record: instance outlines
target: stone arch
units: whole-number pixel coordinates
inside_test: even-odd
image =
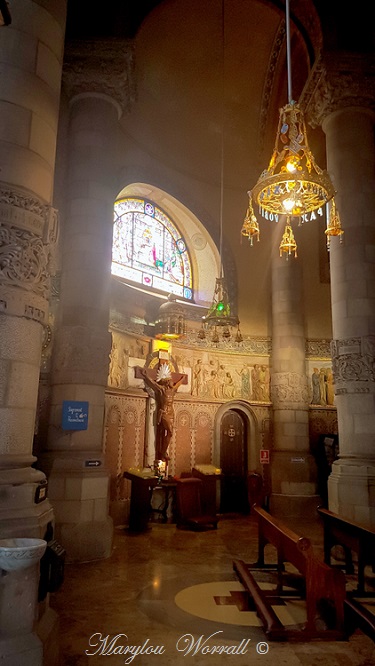
[[[116,404],[110,404],[105,406],[105,412],[106,412],[104,421],[107,428],[111,423],[115,422],[112,420],[116,418],[118,422],[118,425],[121,426],[122,424],[122,416],[121,411],[118,405]]]
[[[208,212],[192,198],[191,192],[187,193],[175,183],[171,183],[168,193],[164,188],[164,182],[158,182],[153,175],[151,184],[150,175],[147,170],[139,169],[130,173],[124,169],[122,173],[123,180],[128,183],[119,191],[117,198],[132,196],[138,196],[150,200],[163,209],[177,225],[182,235],[188,242],[194,278],[194,293],[196,303],[203,307],[208,307],[211,302],[215,284],[215,277],[219,274],[220,268],[219,244],[220,240],[216,221],[212,219]],[[237,273],[235,261],[230,245],[224,236],[222,258],[224,271],[233,312],[237,312]]]
[[[245,419],[247,426],[246,430],[247,442],[247,467],[248,471],[253,470],[261,471],[259,459],[259,453],[262,444],[260,428],[255,414],[249,403],[242,400],[231,400],[220,406],[216,413],[215,419],[214,430],[213,459],[213,464],[220,468],[220,427],[222,419],[225,413],[231,410],[239,412]]]

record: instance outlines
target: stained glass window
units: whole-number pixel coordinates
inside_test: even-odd
[[[133,198],[126,198],[115,201],[114,209],[114,224],[112,254],[112,274],[140,284],[147,288],[151,287],[164,292],[171,293],[189,300],[193,298],[191,265],[185,242],[175,226],[170,219],[162,210],[152,203],[143,199]]]

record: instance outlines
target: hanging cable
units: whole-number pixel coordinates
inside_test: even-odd
[[[292,94],[292,78],[291,55],[291,48],[290,25],[290,17],[289,0],[286,0],[286,36],[287,58],[287,71],[288,93],[288,99],[289,105],[293,101]]]
[[[223,275],[222,247],[223,241],[223,216],[224,194],[224,114],[224,61],[224,0],[222,0],[221,7],[221,152],[220,161],[221,165],[220,176],[220,212],[219,216],[220,234],[219,243],[220,265],[220,271],[219,275],[221,279]]]

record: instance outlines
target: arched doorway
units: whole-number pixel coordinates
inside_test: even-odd
[[[213,448],[213,462],[215,466],[221,468],[225,465],[226,473],[223,477],[221,486],[224,492],[223,503],[220,499],[220,506],[226,512],[245,512],[249,510],[248,497],[247,491],[245,498],[243,492],[244,476],[247,484],[248,471],[255,471],[262,475],[262,471],[259,459],[259,452],[262,444],[260,431],[257,419],[252,408],[248,402],[243,400],[231,400],[220,406],[215,417],[215,428]],[[234,429],[239,429],[242,442],[234,445],[230,440],[233,434],[230,429],[231,423]],[[237,489],[236,476],[242,477]],[[243,461],[242,473],[237,476],[236,472],[240,469]],[[228,496],[233,491],[233,500]],[[224,435],[225,429],[228,434]],[[227,476],[227,483],[224,481]]]
[[[220,499],[220,513],[234,512],[239,513],[248,513],[249,509],[247,490],[247,477],[248,465],[246,421],[242,413],[233,409],[230,409],[226,411],[221,420],[220,427],[220,467],[222,471],[222,475]]]

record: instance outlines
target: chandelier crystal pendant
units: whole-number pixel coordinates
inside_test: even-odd
[[[334,198],[333,197],[331,204],[329,218],[325,232],[327,239],[327,248],[329,251],[330,245],[330,237],[339,236],[340,240],[340,243],[342,243],[342,237],[344,233],[341,227],[340,219],[337,211]]]
[[[253,208],[251,196],[251,192],[249,192],[249,203],[244,222],[241,230],[241,234],[249,239],[250,244],[252,247],[254,238],[258,241],[260,240],[260,231],[259,224],[255,215]]]
[[[252,199],[262,213],[266,213],[269,218],[277,221],[286,215],[286,225],[280,248],[280,256],[286,251],[287,257],[293,252],[297,257],[296,248],[297,248],[291,226],[292,218],[298,218],[299,224],[304,221],[305,214],[324,208],[329,201],[333,200],[334,217],[327,226],[326,232],[328,248],[330,236],[339,235],[341,241],[343,232],[333,199],[335,190],[328,173],[317,165],[308,143],[306,128],[302,110],[292,98],[289,15],[289,0],[286,0],[287,71],[288,77],[288,103],[280,111],[274,149],[268,167],[262,173],[249,195],[249,205],[241,231],[242,235],[248,236],[251,244],[254,236],[259,239],[259,226],[257,231],[252,203]],[[286,245],[287,239],[290,245]]]
[[[294,257],[297,257],[297,245],[294,236],[292,228],[290,225],[290,220],[288,216],[283,236],[279,247],[280,253],[280,257],[285,253],[287,260],[294,251]]]

